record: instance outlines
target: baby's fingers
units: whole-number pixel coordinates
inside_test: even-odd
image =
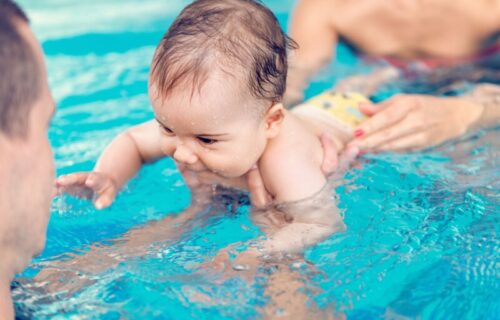
[[[88,172],[79,172],[81,173],[76,173],[64,175],[57,178],[56,181],[56,187],[64,187],[74,185],[79,185],[84,186],[89,174]]]
[[[116,193],[114,188],[109,188],[100,193],[99,193],[97,197],[94,201],[94,205],[96,209],[103,209],[109,207],[115,199]]]
[[[64,193],[67,193],[77,197],[90,199],[92,196],[92,190],[90,190],[86,187],[85,182],[88,176],[88,173],[76,173],[62,176],[57,179],[55,183],[55,195],[60,195]]]
[[[94,202],[94,204],[97,209],[101,209],[109,206],[113,201],[116,195],[116,185],[112,179],[102,174],[96,172],[92,172],[88,177],[85,183],[86,186],[94,191],[96,195]]]
[[[271,204],[272,200],[271,196],[266,189],[261,176],[259,169],[256,167],[250,170],[247,174],[247,182],[249,189],[250,195],[250,199],[253,206],[257,208],[261,208],[265,207],[270,204]]]

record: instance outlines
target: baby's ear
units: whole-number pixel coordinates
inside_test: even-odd
[[[281,125],[284,119],[285,114],[284,112],[284,108],[282,103],[277,103],[272,106],[267,112],[264,119],[266,127],[266,134],[268,138],[273,138],[278,135],[281,128]]]

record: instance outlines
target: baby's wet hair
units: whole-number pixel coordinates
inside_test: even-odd
[[[251,0],[198,0],[186,7],[171,25],[158,46],[152,63],[151,84],[156,86],[156,91],[160,98],[164,99],[176,88],[183,85],[192,88],[192,94],[202,86],[212,72],[217,69],[237,79],[243,79],[246,83],[246,88],[254,98],[281,103],[285,90],[288,65],[287,60],[288,50],[296,47],[295,43],[283,32],[274,14],[259,1]]]

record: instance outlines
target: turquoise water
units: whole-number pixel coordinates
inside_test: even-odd
[[[347,229],[306,251],[305,259],[290,262],[310,305],[315,304],[327,313],[339,312],[351,319],[413,318],[426,319],[497,319],[500,313],[499,228],[499,131],[489,130],[423,153],[366,155],[337,182],[337,193]],[[205,270],[199,265],[230,244],[243,243],[262,235],[250,220],[247,196],[221,190],[209,209],[182,225],[169,224],[170,220],[189,206],[190,195],[172,161],[167,159],[146,167],[124,190],[110,209],[97,211],[86,201],[63,197],[54,199],[46,249],[19,278],[13,289],[18,319],[234,319],[259,317],[270,301],[266,289],[277,269],[271,266],[262,266],[253,282]],[[54,150],[58,175],[91,169],[100,153],[116,134],[153,116],[146,91],[149,64],[156,44],[176,15],[188,1],[71,1],[52,0],[48,1],[21,1],[31,17],[34,29],[46,53],[50,84],[59,108],[50,129],[50,139]],[[372,67],[354,56],[349,47],[341,45],[335,62],[317,77],[306,93],[310,96],[330,86],[337,79],[330,74],[333,69],[340,78]],[[442,80],[427,86],[415,81],[393,83],[381,89],[376,96],[381,99],[399,91],[453,94],[474,84],[463,79],[443,76]],[[285,28],[292,1],[265,1],[273,10]],[[52,268],[56,274],[71,274],[66,278],[53,278],[47,283],[33,282],[32,278],[43,268]],[[138,240],[128,247],[123,243],[135,237],[126,234],[130,229]],[[272,312],[286,315],[288,311],[271,308]],[[145,234],[140,232],[153,226],[158,227]],[[84,255],[87,251],[97,252],[92,256]],[[109,264],[109,256],[119,262]]]

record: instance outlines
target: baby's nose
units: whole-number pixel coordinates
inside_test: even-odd
[[[198,159],[196,155],[187,147],[181,144],[177,146],[175,151],[173,155],[174,160],[180,163],[187,164],[191,165],[192,164],[196,163]]]

